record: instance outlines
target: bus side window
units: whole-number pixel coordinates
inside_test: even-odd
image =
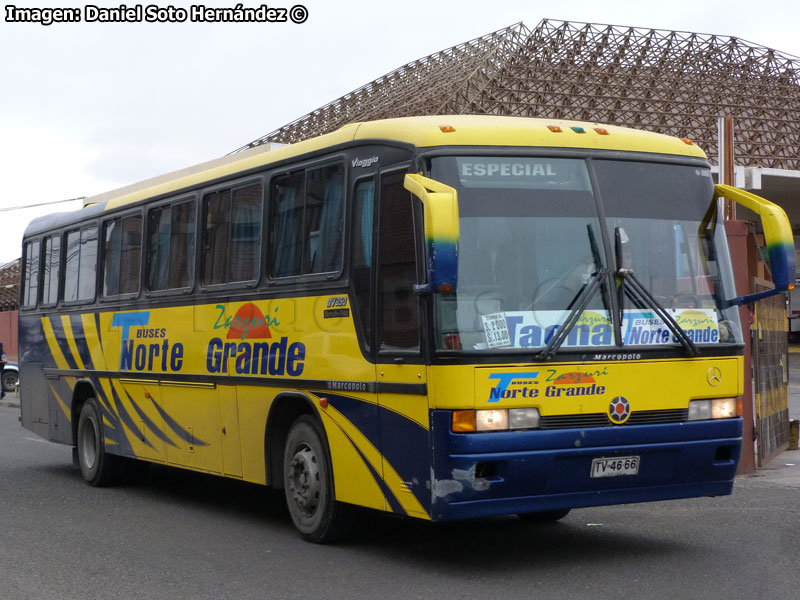
[[[300,274],[300,268],[302,256],[302,240],[301,231],[302,227],[304,184],[305,178],[303,172],[277,178],[273,186],[272,203],[273,214],[271,220],[273,228],[272,237],[272,262],[271,277],[285,277]]]
[[[359,182],[355,188],[352,225],[353,237],[351,251],[351,273],[350,278],[353,290],[353,302],[354,316],[358,321],[364,334],[363,346],[369,352],[372,346],[372,305],[370,295],[373,235],[374,205],[374,191],[375,185],[373,180]]]
[[[23,290],[23,299],[22,306],[28,308],[36,307],[38,294],[40,251],[40,242],[37,240],[25,244],[25,254]]]
[[[65,283],[64,298],[65,302],[90,301],[94,299],[96,285],[98,229],[95,225],[78,230],[67,232],[67,248],[65,268]]]
[[[337,164],[278,177],[274,180],[272,198],[272,255],[271,276],[275,278],[320,273],[335,273],[341,269],[343,245],[344,170],[342,165]]]
[[[305,234],[306,244],[303,273],[315,273],[336,272],[341,268],[343,227],[343,165],[335,165],[309,171],[305,215]]]
[[[47,306],[53,306],[57,303],[60,277],[60,248],[61,240],[58,234],[45,239],[43,260],[42,305]]]
[[[155,291],[169,289],[191,288],[194,269],[195,237],[195,206],[192,200],[186,202],[153,208],[148,213],[148,271],[147,278],[149,291]]]
[[[139,279],[141,259],[140,255],[141,247],[142,219],[141,215],[133,215],[126,217],[113,219],[104,223],[104,264],[103,295],[107,297],[123,294],[136,294],[139,290]]]
[[[417,282],[416,245],[414,230],[412,196],[403,186],[405,171],[382,176],[381,184],[379,234],[378,327],[381,351],[419,351],[420,319],[418,298],[413,291],[413,286]]]
[[[252,281],[258,278],[260,252],[262,193],[260,185],[252,185],[232,190],[228,189],[219,191],[206,195],[203,200],[204,219],[203,246],[203,284],[208,285]]]

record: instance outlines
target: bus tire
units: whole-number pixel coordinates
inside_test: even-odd
[[[81,408],[77,432],[77,451],[79,468],[84,479],[89,485],[100,487],[112,484],[118,481],[121,469],[122,461],[121,457],[107,453],[105,449],[104,439],[105,439],[101,413],[97,400],[93,397],[88,397]]]
[[[283,470],[285,496],[289,512],[294,525],[303,539],[315,543],[328,543],[342,539],[349,531],[352,521],[352,514],[350,506],[334,501],[331,461],[317,423],[310,415],[302,415],[295,420],[289,431],[284,450]]]
[[[518,518],[525,521],[533,523],[553,523],[562,519],[570,513],[570,509],[563,509],[557,510],[517,514]]]

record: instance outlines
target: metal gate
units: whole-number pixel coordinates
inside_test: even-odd
[[[779,294],[754,303],[752,334],[752,362],[757,440],[757,465],[761,466],[766,463],[778,453],[788,448],[789,442],[788,379],[789,372],[788,353],[788,327],[785,294]],[[771,289],[774,285],[762,280],[754,279],[754,292]]]

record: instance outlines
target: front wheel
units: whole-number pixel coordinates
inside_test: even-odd
[[[294,525],[304,539],[316,543],[326,543],[335,541],[345,536],[349,530],[352,520],[350,507],[334,500],[331,462],[316,421],[305,414],[299,417],[293,424],[289,432],[284,451],[284,487],[287,504]]]
[[[77,433],[77,457],[82,476],[88,484],[98,487],[109,485],[117,481],[121,470],[122,458],[105,452],[104,433],[100,408],[95,398],[91,397],[85,401],[80,414]]]

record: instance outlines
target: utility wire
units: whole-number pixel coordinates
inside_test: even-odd
[[[81,196],[83,197],[78,197],[69,199],[54,201],[40,203],[14,207],[0,208],[0,212],[5,212],[17,210],[21,210],[31,208],[64,203],[77,201],[81,200],[85,200],[86,196]]]

